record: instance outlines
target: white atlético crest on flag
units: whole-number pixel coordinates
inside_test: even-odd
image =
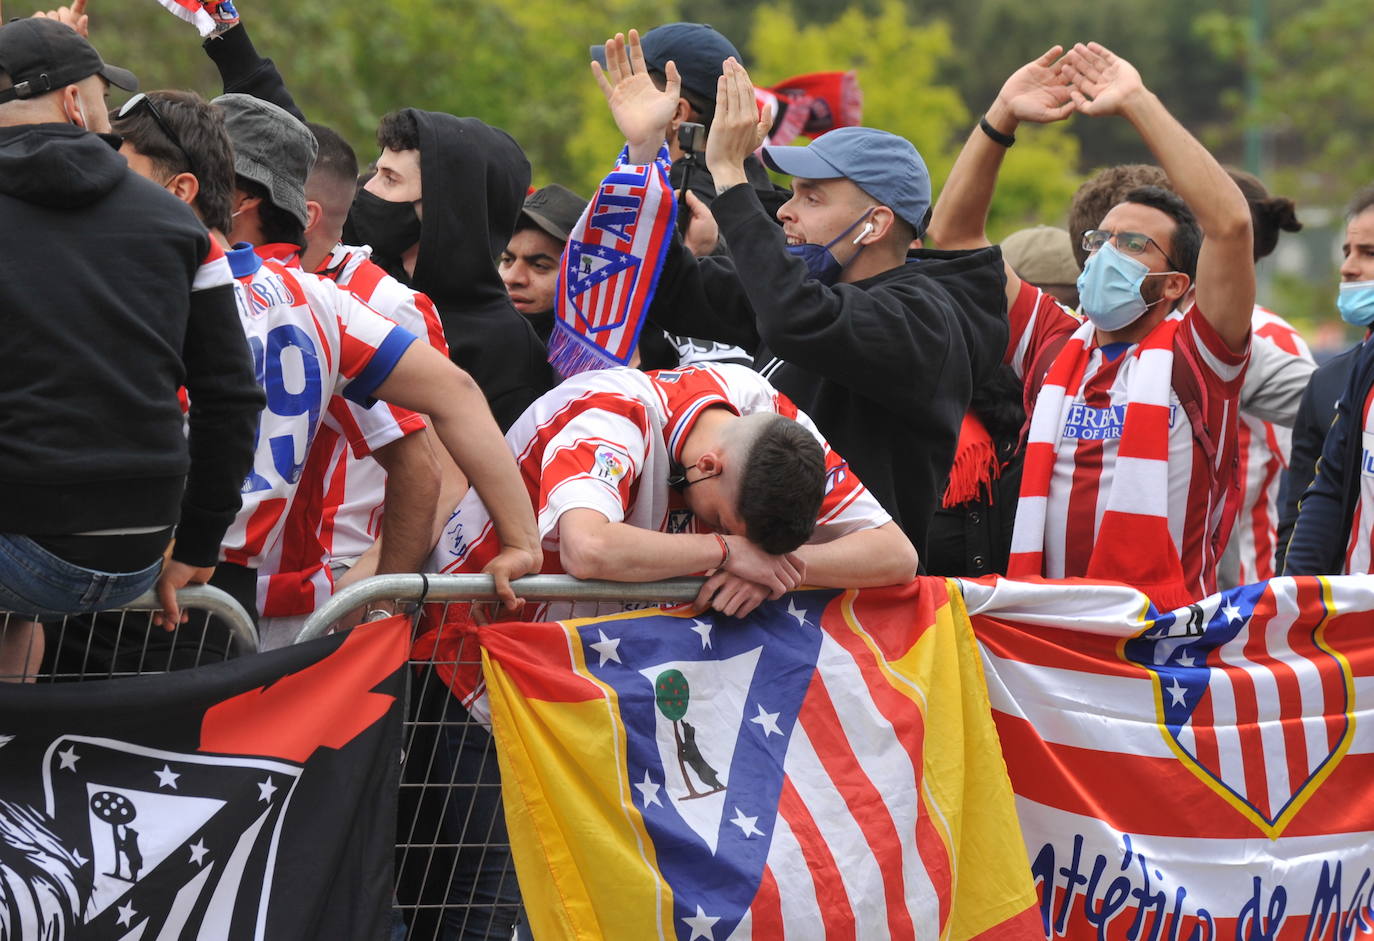
[[[0,801],[0,828],[10,844],[19,839],[42,849],[31,854],[47,885],[67,887],[61,922],[71,922],[66,937],[136,941],[140,939],[262,939],[271,895],[276,849],[285,812],[301,768],[276,760],[170,752],[103,738],[68,735],[54,740],[46,750],[42,772],[45,807],[40,810]],[[18,884],[0,878],[12,890]]]

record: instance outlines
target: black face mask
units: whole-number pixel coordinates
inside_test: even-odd
[[[410,248],[420,241],[421,222],[415,211],[414,202],[394,202],[382,199],[363,189],[358,192],[352,205],[348,221],[354,238],[358,243],[370,245],[381,259],[397,260]]]

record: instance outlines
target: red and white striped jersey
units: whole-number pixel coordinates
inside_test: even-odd
[[[1218,586],[1224,589],[1273,577],[1278,513],[1277,500],[1281,473],[1287,469],[1292,436],[1290,429],[1265,421],[1242,410],[1239,415],[1238,456],[1243,495],[1229,542],[1218,571]],[[1256,342],[1267,342],[1288,354],[1312,362],[1312,354],[1300,334],[1285,319],[1256,305],[1252,320],[1252,334]]]
[[[328,419],[311,447],[277,552],[259,567],[258,604],[263,617],[291,617],[310,613],[332,594],[331,559],[354,559],[372,545],[380,531],[386,473],[370,455],[374,450],[426,427],[422,415],[379,401],[367,409],[340,396],[329,401]],[[338,245],[316,272],[448,356],[439,315],[428,297],[401,284],[370,260],[370,248]]]
[[[313,442],[322,423],[329,421],[328,404],[336,394],[369,405],[373,393],[416,337],[324,279],[258,257],[247,247],[229,252],[240,316],[267,401],[261,416],[253,468],[243,485],[243,506],[221,545],[221,560],[256,569],[270,553],[277,552],[287,513]]]
[[[532,404],[507,434],[535,509],[544,551],[544,573],[562,574],[558,520],[573,508],[595,509],[612,521],[669,533],[704,533],[680,495],[668,488],[668,477],[697,418],[709,407],[722,405],[741,415],[770,411],[798,421],[824,446],[827,471],[825,495],[811,543],[823,543],[855,531],[881,526],[891,519],[840,456],[831,450],[808,417],[750,368],[733,364],[715,364],[644,373],[627,368],[590,371],[568,379]],[[475,491],[469,491],[451,517],[427,569],[447,573],[478,573],[500,549],[490,519]],[[571,614],[582,616],[593,605],[578,605]],[[571,615],[561,610],[539,615],[560,618]]]
[[[1048,491],[1044,539],[1044,576],[1054,578],[1084,576],[1097,539],[1130,539],[1130,533],[1099,532],[1119,453],[1121,432],[1125,419],[1128,381],[1142,361],[1131,355],[1136,344],[1096,345],[1095,340],[1078,387],[1067,391],[1059,432],[1059,443]],[[1249,353],[1233,353],[1195,306],[1186,313],[1175,335],[1175,351],[1185,346],[1202,369],[1199,381],[1204,400],[1198,403],[1208,427],[1221,427],[1224,446],[1212,463],[1193,435],[1192,427],[1175,390],[1170,390],[1167,509],[1169,535],[1182,565],[1184,585],[1199,598],[1214,592],[1217,560],[1211,537],[1223,519],[1224,488],[1216,484],[1234,446],[1239,394]],[[1080,321],[1039,289],[1025,283],[1010,311],[1011,335],[1007,359],[1023,378],[1045,345],[1077,327]],[[1157,496],[1143,501],[1160,506]]]

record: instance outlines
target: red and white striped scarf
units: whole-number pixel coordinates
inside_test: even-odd
[[[1125,581],[1159,601],[1176,594],[1184,584],[1183,566],[1169,530],[1169,446],[1175,334],[1184,317],[1174,311],[1128,354],[1138,360],[1128,380],[1126,411],[1104,510],[1085,573],[1073,573],[1096,579]],[[1008,576],[1013,577],[1044,576],[1044,551],[1049,492],[1060,447],[1077,447],[1077,440],[1062,437],[1067,411],[1084,384],[1085,372],[1092,358],[1094,325],[1087,321],[1074,332],[1052,364],[1035,401],[1026,446],[1022,483],[1013,534]],[[1094,539],[1092,532],[1068,532],[1068,540]]]

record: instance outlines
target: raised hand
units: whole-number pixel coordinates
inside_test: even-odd
[[[1130,63],[1095,42],[1077,45],[1064,56],[1063,71],[1071,84],[1070,93],[1078,111],[1089,116],[1118,115],[1146,90],[1139,73]]]
[[[1063,71],[1064,56],[1062,47],[1056,44],[1038,58],[1020,68],[1007,79],[999,93],[998,99],[1018,121],[1045,123],[1063,120],[1076,110],[1068,80]]]
[[[745,68],[732,57],[725,61],[717,87],[717,105],[706,147],[706,164],[719,191],[745,181],[744,160],[756,151],[766,138],[771,126],[771,119],[761,116],[752,83]]]
[[[593,60],[591,67],[618,127],[630,146],[631,163],[650,163],[666,139],[666,132],[676,111],[680,95],[680,78],[675,63],[670,61],[665,65],[666,87],[660,92],[648,74],[637,30],[630,30],[628,38],[619,33],[605,43],[606,70]]]
[[[89,17],[85,12],[86,0],[73,0],[71,6],[61,6],[51,11],[40,11],[33,14],[34,17],[54,19],[68,26],[84,37],[89,37]]]

